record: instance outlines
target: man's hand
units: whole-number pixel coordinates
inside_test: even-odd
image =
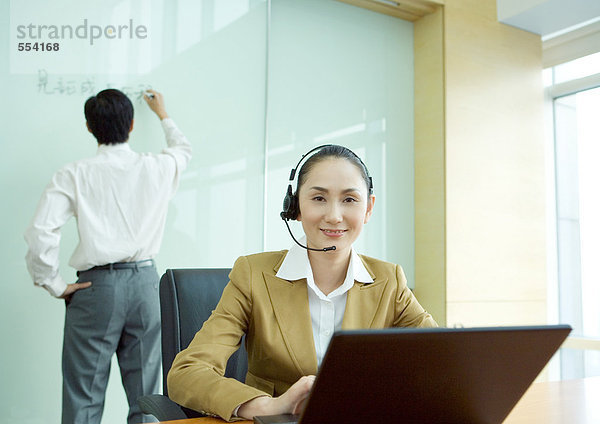
[[[284,414],[288,413],[293,414],[299,414],[302,410],[307,399],[316,377],[312,375],[302,377],[288,389],[285,393],[278,397],[272,398],[264,396],[253,399],[241,405],[238,411],[238,416],[250,420],[257,415],[267,415]]]
[[[145,91],[152,94],[154,96],[149,96],[148,94],[144,94],[143,98],[149,106],[152,111],[156,113],[156,114],[161,120],[165,119],[169,117],[166,111],[164,103],[163,95],[155,90],[149,89]]]
[[[70,301],[73,294],[74,293],[79,290],[89,288],[92,284],[92,282],[83,282],[79,283],[76,283],[68,284],[67,287],[63,293],[59,298],[64,299],[67,303],[67,305]]]

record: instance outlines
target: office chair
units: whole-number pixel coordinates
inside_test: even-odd
[[[188,346],[196,333],[215,308],[229,279],[228,275],[231,269],[168,269],[160,280],[160,296],[162,343],[163,395],[154,394],[140,397],[138,403],[143,413],[153,415],[160,421],[200,417],[205,415],[176,404],[168,398],[167,379],[168,372],[176,355]],[[247,370],[247,355],[243,338],[241,346],[230,358],[226,367],[225,376],[244,382]]]

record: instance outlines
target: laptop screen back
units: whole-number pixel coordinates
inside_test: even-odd
[[[501,423],[562,343],[572,329],[568,325],[551,326],[444,329],[404,329],[358,330],[337,332],[332,339],[306,407],[300,419],[300,424],[333,423],[382,423],[391,422],[414,423]]]

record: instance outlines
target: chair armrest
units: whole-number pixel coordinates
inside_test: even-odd
[[[188,418],[180,406],[166,396],[157,394],[143,396],[137,399],[138,404],[144,414],[152,415],[160,421],[167,421]]]

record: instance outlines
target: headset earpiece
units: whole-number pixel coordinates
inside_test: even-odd
[[[283,209],[280,215],[282,219],[287,220],[295,220],[298,215],[298,201],[297,196],[293,194],[291,183],[288,187],[286,194],[283,201]]]

